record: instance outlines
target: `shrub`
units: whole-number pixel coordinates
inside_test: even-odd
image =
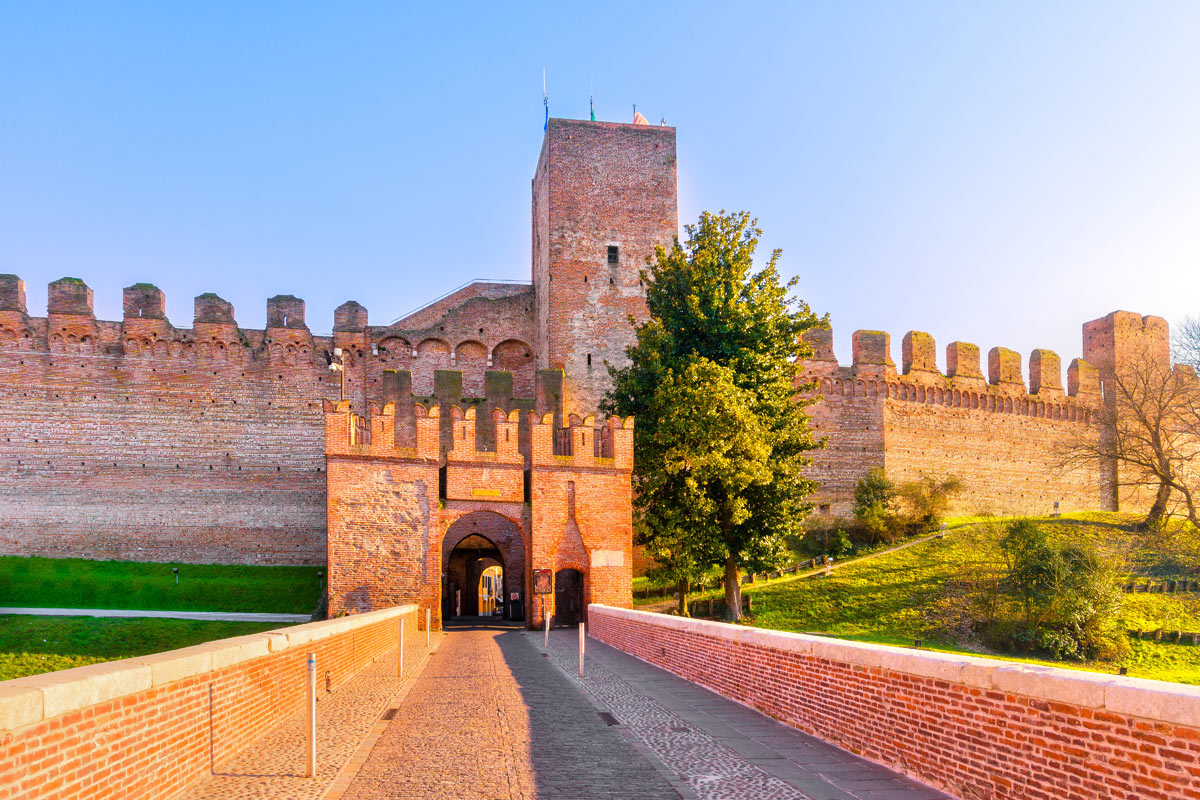
[[[962,482],[958,478],[951,476],[940,478],[926,475],[917,480],[902,484],[896,489],[896,493],[903,502],[905,527],[912,533],[928,530],[937,526],[946,515],[952,497],[963,490]]]
[[[854,493],[854,514],[870,542],[889,541],[895,537],[895,518],[893,506],[897,495],[897,489],[893,481],[888,478],[882,467],[872,467],[863,478],[859,480]]]
[[[1073,542],[1062,543],[1054,540],[1038,525],[1025,520],[1012,523],[1000,544],[1008,567],[1000,586],[1010,600],[1008,614],[1001,613],[991,624],[988,639],[1022,651],[1040,651],[1059,659],[1114,659],[1124,654],[1129,645],[1117,625],[1117,616],[1124,598],[1120,586],[1120,567],[1102,556],[1090,545]]]

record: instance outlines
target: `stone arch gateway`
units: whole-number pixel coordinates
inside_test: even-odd
[[[529,627],[540,627],[546,614],[554,624],[571,624],[584,616],[587,602],[632,607],[632,508],[633,420],[564,414],[557,408],[494,410],[477,420],[477,407],[389,403],[371,407],[371,416],[359,416],[348,401],[325,405],[329,613],[355,613],[411,602],[430,610],[435,627],[452,615],[474,616],[471,596],[480,571],[487,565],[501,566],[504,616],[522,618]],[[536,568],[570,576],[572,590],[534,598],[532,575]],[[482,447],[476,426],[490,426],[492,450]]]

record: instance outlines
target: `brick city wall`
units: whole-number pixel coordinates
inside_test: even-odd
[[[877,331],[854,332],[852,366],[839,366],[832,353],[832,332],[825,328],[807,334],[815,355],[804,363],[807,376],[816,380],[819,398],[810,411],[819,434],[830,437],[827,449],[814,453],[811,474],[823,484],[817,493],[818,513],[834,517],[851,517],[854,487],[870,468],[880,466],[896,481],[913,480],[923,475],[959,477],[965,489],[952,500],[955,513],[1044,514],[1059,500],[1061,511],[1115,508],[1112,486],[1097,466],[1064,466],[1063,451],[1071,440],[1096,435],[1088,424],[1100,401],[1099,371],[1087,361],[1076,359],[1069,366],[1064,387],[1060,357],[1048,350],[1035,350],[1030,361],[1027,389],[1018,353],[995,347],[989,353],[986,374],[977,346],[957,341],[946,347],[947,375],[937,368],[933,338],[922,332],[909,332],[902,343],[903,363],[899,371],[892,359],[890,335]]]
[[[273,297],[267,304],[268,327],[260,332],[238,328],[232,306],[214,294],[196,297],[193,328],[175,328],[165,316],[163,292],[146,283],[126,288],[122,323],[95,320],[90,288],[74,278],[51,283],[48,317],[28,317],[22,282],[15,276],[0,276],[0,431],[5,446],[0,454],[0,554],[220,563],[320,564],[326,562],[326,482],[321,401],[338,399],[340,378],[328,369],[325,353],[342,346],[346,365],[346,395],[359,410],[384,398],[388,376],[405,375],[407,395],[435,394],[434,376],[444,374],[454,399],[486,396],[489,372],[503,378],[489,401],[504,406],[516,391],[529,398],[535,394],[531,287],[476,283],[388,327],[367,326],[367,310],[353,301],[336,309],[333,336],[313,336],[305,324],[303,300],[289,296]]]
[[[1200,798],[1200,688],[1189,686],[846,641],[594,606],[589,611],[589,633],[595,638],[815,736],[960,797],[983,800],[1179,800]]]
[[[308,653],[315,652],[319,692],[324,693],[325,675],[335,689],[376,660],[395,652],[400,624],[405,627],[406,659],[424,651],[424,638],[417,635],[419,609],[414,605],[213,642],[163,653],[0,682],[0,800],[140,800],[155,800],[182,794],[233,758],[241,749],[304,709]]]

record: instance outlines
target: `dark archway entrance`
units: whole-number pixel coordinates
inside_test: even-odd
[[[443,597],[443,618],[461,617],[492,616],[497,609],[503,616],[504,608],[502,592],[485,592],[490,576],[498,567],[502,575],[505,567],[503,557],[496,545],[483,536],[471,534],[454,547],[446,561],[446,585]],[[494,609],[488,599],[487,594],[499,595],[501,602]]]
[[[558,570],[555,574],[555,604],[554,625],[576,625],[583,620],[584,609],[583,602],[583,573],[578,570],[569,568]]]
[[[450,525],[443,539],[442,558],[442,619],[483,616],[508,619],[523,619],[525,558],[524,545],[519,527],[510,519],[490,511],[477,511],[466,514]]]

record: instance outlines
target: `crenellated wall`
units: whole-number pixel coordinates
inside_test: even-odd
[[[321,401],[340,399],[341,377],[329,370],[327,354],[341,346],[346,367],[345,396],[361,411],[371,402],[426,396],[475,402],[484,410],[532,407],[534,401],[513,400],[514,392],[526,397],[561,395],[561,371],[536,376],[532,351],[532,294],[529,286],[475,284],[388,327],[368,326],[367,310],[353,300],[336,309],[332,336],[313,336],[306,323],[304,300],[286,294],[268,299],[265,330],[239,328],[232,305],[213,293],[197,296],[192,328],[178,328],[166,317],[164,292],[149,283],[125,288],[122,322],[95,319],[92,290],[80,279],[64,278],[50,284],[47,316],[28,316],[24,283],[14,275],[0,276],[0,436],[0,553],[140,560],[240,563],[317,564],[326,562],[325,465]]]
[[[817,380],[819,400],[811,409],[818,431],[829,438],[827,448],[814,454],[811,474],[823,483],[817,498],[819,514],[836,517],[851,516],[854,486],[871,467],[882,466],[892,478],[904,482],[925,475],[959,477],[966,488],[954,500],[955,513],[1049,513],[1057,500],[1062,510],[1131,508],[1129,499],[1122,505],[1105,470],[1064,465],[1063,450],[1075,437],[1096,435],[1088,425],[1101,400],[1101,371],[1090,362],[1075,358],[1068,367],[1065,389],[1059,355],[1040,348],[1031,353],[1027,389],[1019,353],[997,346],[988,351],[985,375],[978,346],[955,341],[946,347],[946,375],[937,368],[935,342],[927,332],[910,331],[903,337],[901,370],[892,361],[889,333],[859,330],[853,334],[853,364],[841,367],[833,357],[831,329],[811,330],[806,337],[814,356],[805,362],[806,375]],[[1165,321],[1121,311],[1084,325],[1085,355],[1131,352],[1135,345],[1164,350],[1167,336]]]
[[[369,418],[353,413],[348,402],[325,404],[325,430],[328,482],[329,595],[331,612],[369,610],[397,603],[414,602],[439,608],[437,621],[454,610],[452,584],[474,590],[478,577],[452,558],[452,550],[469,538],[480,537],[480,549],[493,550],[504,571],[506,597],[532,598],[532,569],[577,570],[582,574],[582,602],[603,602],[627,607],[631,604],[633,420],[613,417],[598,425],[594,416],[568,415],[564,429],[555,411],[493,408],[485,417],[474,407],[390,402],[381,407],[371,403]],[[541,603],[526,605],[525,620],[533,628],[541,624],[544,612],[557,617],[554,594]],[[482,446],[478,428],[490,428],[491,447]],[[449,421],[450,442],[443,441],[443,427]],[[407,442],[397,431],[413,428]],[[524,440],[519,433],[523,423],[528,432]]]

